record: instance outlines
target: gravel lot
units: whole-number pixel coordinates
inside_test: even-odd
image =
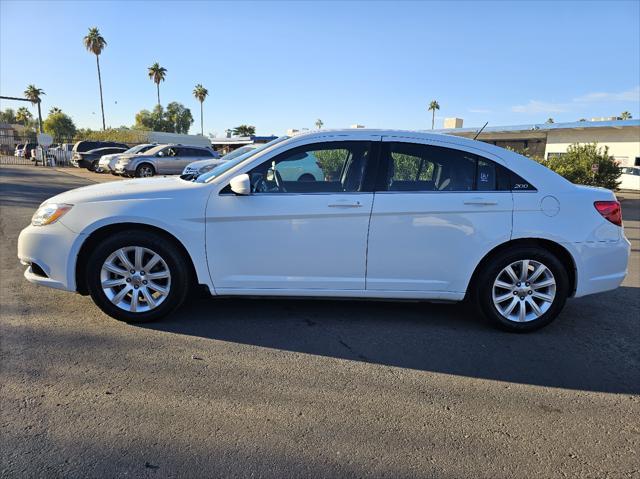
[[[634,245],[630,276],[617,291],[569,301],[563,315],[548,328],[530,335],[513,335],[494,330],[463,306],[384,302],[221,299],[198,299],[164,322],[142,326],[122,324],[101,313],[87,297],[37,287],[25,281],[16,254],[17,236],[41,201],[59,192],[91,183],[89,179],[54,170],[29,167],[0,167],[1,299],[0,340],[0,475],[4,477],[429,477],[447,478],[608,477],[640,477],[640,196],[625,193],[623,204],[626,232]]]

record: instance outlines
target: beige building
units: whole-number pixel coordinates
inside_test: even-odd
[[[586,121],[567,123],[538,124],[497,127],[486,127],[477,139],[502,147],[509,147],[519,151],[523,151],[530,156],[537,156],[546,158],[565,153],[569,145],[577,143],[591,143],[596,142],[601,146],[608,146],[609,154],[615,158],[621,166],[640,166],[640,120],[626,120]],[[436,131],[443,133],[473,138],[481,127],[477,128],[450,128]],[[455,119],[457,124],[462,125],[461,119]]]

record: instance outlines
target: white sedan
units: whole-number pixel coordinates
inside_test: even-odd
[[[550,323],[561,311],[567,299],[617,288],[626,276],[630,245],[623,233],[620,205],[610,190],[575,185],[530,159],[498,147],[462,138],[408,131],[343,130],[314,132],[275,140],[265,147],[224,163],[193,181],[169,177],[99,184],[69,191],[44,201],[18,239],[18,257],[27,266],[25,277],[33,283],[89,295],[110,316],[125,321],[151,321],[171,313],[183,303],[189,292],[202,287],[215,296],[270,296],[345,297],[450,301],[473,300],[483,314],[496,324],[511,331],[530,331]],[[282,178],[290,162],[299,162],[311,157],[323,174],[311,179]]]

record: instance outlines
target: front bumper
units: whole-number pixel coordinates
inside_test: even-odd
[[[618,241],[596,241],[573,244],[573,255],[576,260],[577,278],[575,297],[579,297],[591,294],[612,290],[620,286],[627,274],[631,243],[623,236]]]
[[[24,274],[25,278],[30,282],[40,285],[68,291],[76,291],[75,276],[75,261],[83,236],[72,232],[59,221],[50,225],[44,226],[29,226],[21,231],[18,240],[18,257],[21,263],[28,266]]]

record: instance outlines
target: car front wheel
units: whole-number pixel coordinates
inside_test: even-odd
[[[104,312],[116,319],[129,322],[144,322],[158,319],[176,310],[184,301],[190,285],[189,271],[181,254],[164,238],[153,233],[137,231],[116,233],[95,248],[89,258],[87,266],[87,282],[92,299]]]
[[[136,168],[135,175],[137,177],[151,177],[155,175],[155,171],[154,167],[148,164],[142,164]]]
[[[478,278],[478,302],[483,313],[498,326],[511,332],[529,332],[545,326],[554,320],[562,310],[569,292],[569,281],[565,267],[552,253],[539,248],[518,248],[503,252],[488,262]]]

